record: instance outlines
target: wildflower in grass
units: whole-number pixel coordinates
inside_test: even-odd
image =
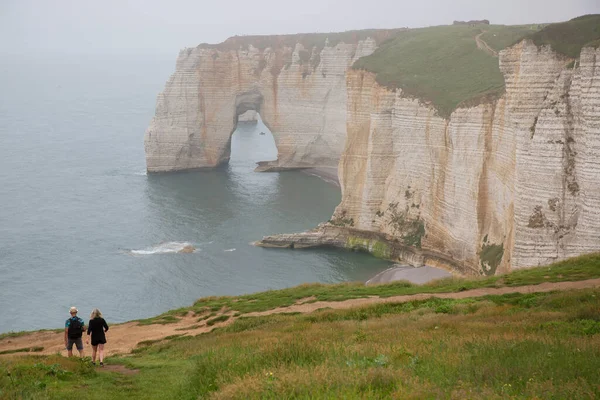
[[[267,372],[266,374],[265,372],[266,381],[266,385],[267,389],[271,391],[274,390],[275,378],[273,372]]]

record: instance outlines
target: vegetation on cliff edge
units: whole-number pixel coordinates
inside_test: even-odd
[[[266,317],[239,319],[233,325],[193,337],[176,337],[142,346],[133,354],[126,357],[111,357],[106,360],[107,366],[124,365],[120,372],[91,367],[90,362],[56,356],[28,356],[0,358],[0,399],[104,399],[270,399],[296,398],[301,399],[461,398],[482,399],[520,398],[568,398],[591,399],[600,397],[600,315],[600,289],[579,291],[504,295],[467,299],[431,299],[395,304],[385,304],[346,310],[322,310],[308,315],[274,315]]]
[[[400,88],[407,97],[417,98],[433,105],[442,117],[449,117],[452,112],[462,104],[471,106],[483,102],[488,102],[500,96],[504,90],[504,80],[499,68],[497,58],[477,48],[475,37],[481,33],[481,38],[492,50],[499,51],[524,39],[530,39],[538,46],[549,45],[557,52],[572,58],[578,58],[583,46],[600,47],[600,15],[587,15],[565,22],[546,25],[536,24],[516,26],[493,25],[453,26],[441,26],[417,29],[401,32],[385,42],[371,55],[357,60],[353,68],[366,70],[375,73],[378,83],[391,89]]]
[[[286,289],[274,290],[238,296],[217,296],[198,299],[192,306],[173,310],[161,315],[140,321],[143,325],[178,322],[178,317],[192,311],[198,315],[208,312],[229,311],[241,314],[266,311],[280,307],[288,307],[303,299],[310,299],[305,302],[330,301],[341,301],[372,296],[386,297],[424,293],[449,293],[481,288],[489,288],[512,287],[538,284],[548,282],[573,281],[600,278],[600,254],[592,254],[559,262],[548,266],[516,270],[510,274],[489,276],[477,278],[447,278],[423,285],[417,285],[404,281],[368,286],[361,282],[334,284],[305,284]]]
[[[521,40],[526,36],[536,32],[546,26],[548,24],[529,24],[527,25],[512,26],[496,25],[491,25],[485,28],[485,33],[482,34],[481,39],[485,41],[492,49],[498,52],[512,45]]]
[[[434,105],[441,116],[446,117],[462,102],[484,94],[500,95],[504,89],[504,79],[500,71],[497,58],[478,48],[475,37],[486,30],[493,30],[496,35],[513,37],[524,33],[521,26],[477,26],[442,26],[414,29],[399,33],[393,38],[385,42],[371,55],[360,59],[352,67],[356,69],[363,69],[376,74],[377,83],[392,89],[401,88],[405,95],[423,100]]]
[[[335,46],[341,42],[349,44],[372,38],[378,43],[388,39],[404,29],[375,29],[355,30],[343,32],[317,33],[306,33],[282,35],[259,35],[237,36],[231,37],[219,44],[210,44],[204,43],[199,45],[200,48],[212,48],[224,51],[227,50],[247,50],[250,45],[261,50],[268,48],[277,48],[288,47],[294,49],[297,43],[303,44],[305,49],[310,50],[316,48],[318,52],[324,48],[326,43],[330,46]]]
[[[533,33],[525,37],[531,40],[538,46],[549,45],[557,52],[574,59],[579,57],[582,47],[589,46],[596,48],[600,46],[600,14],[595,14],[578,17],[566,22],[551,24],[538,32]]]
[[[324,309],[308,314],[291,313],[238,318],[230,325],[196,336],[171,335],[159,340],[141,342],[132,354],[107,358],[107,368],[94,368],[89,361],[55,355],[3,355],[0,359],[0,399],[68,399],[85,398],[106,400],[123,398],[158,399],[225,399],[336,398],[359,399],[402,398],[563,398],[594,399],[600,395],[600,288],[560,292],[490,295],[475,298],[449,299],[432,298],[401,303],[382,303],[365,307],[338,310]],[[295,288],[244,296],[201,299],[190,309],[221,311],[242,304],[245,312],[255,303],[258,309],[274,308],[291,299],[305,298],[311,293],[317,298],[363,297],[366,293],[385,296],[410,292],[460,291],[478,287],[499,287],[594,278],[600,276],[600,254],[575,258],[548,266],[516,271],[511,274],[471,280],[443,280],[431,285],[417,286],[404,282],[369,287],[348,285],[305,285]]]

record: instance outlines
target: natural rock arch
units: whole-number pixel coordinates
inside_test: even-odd
[[[237,94],[233,107],[233,127],[230,134],[230,138],[228,146],[224,150],[223,159],[229,161],[231,156],[232,148],[232,140],[235,133],[238,129],[238,126],[241,122],[239,118],[244,115],[249,111],[252,111],[256,113],[257,123],[260,121],[266,128],[268,134],[273,140],[273,145],[277,151],[277,138],[269,125],[268,120],[265,120],[261,114],[264,97],[258,88],[252,88],[254,89]],[[277,157],[274,159],[260,159],[257,163],[262,166],[277,164]],[[261,167],[256,170],[262,171]],[[265,132],[261,132],[261,134],[265,134]]]
[[[215,167],[228,161],[231,135],[237,124],[237,115],[245,109],[259,109],[261,117],[273,134],[278,151],[278,159],[263,170],[273,170],[318,167],[328,167],[336,170],[346,137],[346,109],[347,103],[346,76],[348,69],[358,58],[373,53],[377,42],[369,37],[359,41],[360,34],[349,43],[338,42],[330,46],[326,36],[321,39],[325,42],[318,46],[300,43],[274,42],[272,47],[237,46],[233,48],[206,46],[182,50],[177,61],[177,68],[158,97],[155,116],[146,132],[145,149],[148,172],[164,172]]]
[[[256,112],[260,114],[262,105],[264,98],[261,92],[257,88],[246,92],[240,93],[236,96],[234,107],[234,128],[232,132],[237,128],[238,118],[241,115],[251,110]]]
[[[265,120],[261,114],[261,108],[264,101],[264,97],[258,88],[253,88],[253,89],[243,92],[237,94],[233,106],[233,127],[229,135],[229,141],[227,145],[224,149],[224,153],[221,155],[222,163],[228,162],[231,155],[231,140],[234,133],[237,129],[239,122],[238,117],[251,110],[257,113],[262,121],[271,133],[275,141],[275,145],[277,148],[277,141],[275,132],[272,131],[267,120]],[[272,161],[265,160],[260,162],[264,164]]]

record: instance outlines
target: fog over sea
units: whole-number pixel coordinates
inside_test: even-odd
[[[268,234],[301,231],[329,218],[340,199],[339,188],[301,172],[253,173],[254,162],[277,157],[272,137],[263,125],[241,127],[233,135],[231,164],[215,170],[146,176],[142,135],[154,113],[155,100],[175,66],[175,56],[123,56],[31,54],[0,59],[0,280],[0,332],[62,327],[72,305],[77,306],[85,320],[94,306],[101,309],[109,323],[149,317],[174,308],[190,305],[200,296],[234,295],[287,287],[309,282],[364,281],[389,267],[389,263],[362,254],[331,250],[276,250],[253,247],[248,243]],[[198,249],[189,255],[175,252],[188,244]]]

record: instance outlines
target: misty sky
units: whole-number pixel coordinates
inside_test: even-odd
[[[304,0],[300,1],[268,0],[170,0],[166,1],[148,0],[0,0],[0,52],[15,54],[35,51],[105,53],[118,52],[161,53],[176,53],[182,48],[195,46],[202,42],[216,43],[235,35],[346,31],[351,29],[410,27],[450,24],[453,20],[488,19],[497,24],[515,24],[563,21],[583,14],[600,13],[600,0],[340,0]]]

